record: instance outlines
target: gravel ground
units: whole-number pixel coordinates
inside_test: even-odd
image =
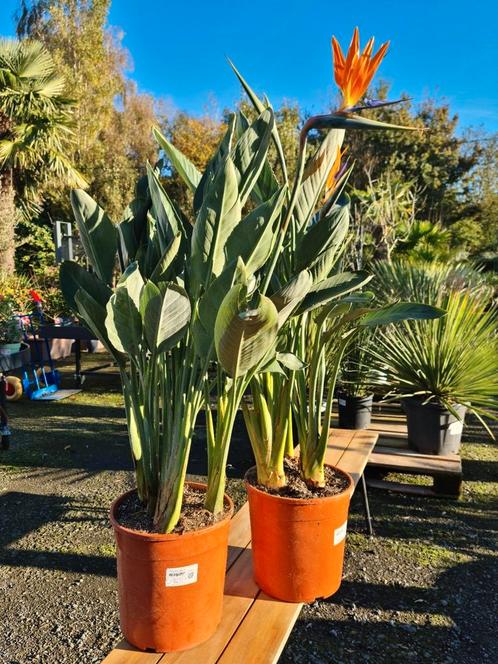
[[[113,535],[106,517],[111,499],[133,486],[122,400],[115,374],[88,378],[82,393],[57,403],[35,403],[24,400],[9,406],[13,435],[11,449],[0,454],[0,664],[91,664],[99,662],[119,640]],[[465,491],[461,501],[424,499],[371,491],[369,496],[377,535],[372,539],[365,536],[360,499],[354,497],[348,534],[344,581],[338,594],[326,601],[317,602],[304,608],[280,660],[281,664],[383,664],[403,660],[437,664],[498,662],[496,631],[497,599],[498,454],[496,444],[488,441],[481,426],[468,426],[463,447]],[[240,478],[252,459],[242,428],[238,428],[229,461],[230,491],[240,505],[243,495]],[[205,469],[202,431],[193,447],[190,471],[197,478]],[[66,387],[71,387],[69,368],[65,375]]]

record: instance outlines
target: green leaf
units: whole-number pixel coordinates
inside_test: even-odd
[[[117,288],[107,305],[107,315],[105,322],[109,339],[112,344],[119,352],[124,353],[136,358],[141,355],[142,327],[141,317],[138,308],[129,293],[126,287]]]
[[[138,311],[140,307],[140,303],[141,293],[144,286],[144,280],[142,276],[137,261],[130,264],[121,277],[117,285],[117,289],[125,288],[133,301]]]
[[[117,249],[117,229],[101,207],[83,190],[78,189],[71,192],[71,202],[84,250],[90,262],[98,277],[107,284],[111,284]]]
[[[264,104],[255,93],[239,72],[231,60],[228,57],[228,61],[232,69],[236,75],[254,107],[260,114],[265,110],[268,104]],[[272,129],[272,135],[276,147],[279,160],[284,176],[285,181],[287,182],[287,172],[285,158],[277,126],[275,122]]]
[[[322,281],[311,288],[309,293],[307,294],[298,310],[300,314],[314,309],[333,299],[344,295],[365,285],[372,279],[372,275],[361,271],[359,272],[348,272],[340,273]]]
[[[218,358],[225,371],[232,377],[240,376],[255,368],[267,355],[276,342],[278,327],[278,313],[274,305],[268,297],[258,294],[256,304],[246,302],[246,287],[242,284],[236,284],[227,294],[222,303],[216,319],[215,330],[215,346]]]
[[[191,306],[189,298],[185,290],[180,286],[174,283],[170,282],[165,285],[161,284],[162,291],[162,302],[158,327],[156,344],[158,352],[164,352],[174,347],[181,339],[185,335],[191,316]]]
[[[362,326],[366,326],[370,327],[390,324],[391,323],[406,320],[430,320],[440,318],[447,313],[442,309],[425,304],[417,303],[400,302],[389,306],[373,310],[363,316],[358,323]]]
[[[154,127],[152,131],[154,137],[164,151],[174,168],[191,191],[195,192],[201,179],[202,175],[191,161],[180,151],[164,137],[157,127]]]
[[[233,149],[231,155],[236,171],[239,190],[240,205],[243,207],[254,187],[265,163],[274,123],[274,116],[271,109],[265,109],[255,121],[240,137]]]
[[[153,282],[157,284],[161,281],[165,281],[169,270],[178,254],[182,238],[181,234],[177,234],[171,241],[167,248],[165,250],[161,258],[154,269],[149,278]]]
[[[80,288],[75,295],[75,300],[76,308],[88,327],[104,345],[106,349],[110,352],[116,361],[120,366],[124,366],[126,360],[124,356],[114,347],[109,338],[106,323],[106,307],[92,297],[92,295],[83,288]]]
[[[78,311],[78,306],[75,299],[75,295],[79,289],[85,290],[96,302],[105,307],[112,294],[112,290],[93,273],[89,272],[74,261],[64,261],[61,265],[59,273],[61,290],[68,305],[73,311]]]
[[[279,362],[284,366],[292,371],[296,371],[304,369],[307,365],[295,355],[292,353],[283,353],[279,352],[276,357]]]
[[[275,237],[273,225],[281,212],[288,188],[284,186],[278,191],[270,199],[253,210],[237,224],[227,241],[225,250],[228,262],[234,260],[238,257],[243,258],[248,274],[253,274],[263,266],[270,255]]]
[[[333,206],[327,215],[311,226],[305,233],[300,235],[296,253],[296,263],[297,269],[316,267],[314,278],[315,281],[327,276],[333,266],[335,257],[341,249],[347,234],[349,226],[349,202],[347,203]],[[323,273],[328,269],[327,274]]]
[[[176,235],[182,231],[182,222],[177,212],[164,189],[154,169],[147,162],[147,172],[149,185],[149,189],[152,201],[152,212],[153,216],[156,221],[159,244],[159,253],[162,254],[165,250],[167,246]]]
[[[233,138],[235,134],[236,122],[235,114],[231,114],[228,126],[228,128],[215,153],[207,165],[194,195],[194,213],[197,214],[201,207],[207,190],[212,182],[221,164],[223,163],[230,152]]]
[[[149,280],[142,289],[140,297],[140,304],[139,309],[143,324],[143,332],[149,348],[152,352],[156,352],[157,342],[157,336],[161,312],[162,298],[161,291],[153,282]]]
[[[227,239],[241,218],[241,212],[236,173],[232,160],[228,156],[226,161],[221,165],[213,181],[205,192],[205,196],[194,227],[192,238],[191,268],[194,287],[200,285],[208,279],[210,275],[205,273],[208,269],[213,276],[218,276],[223,269],[225,262],[224,250]]]
[[[306,296],[312,286],[312,279],[310,274],[307,270],[303,270],[298,274],[289,282],[282,287],[275,293],[271,297],[272,302],[274,303],[278,312],[279,328],[281,328],[286,321],[296,309],[301,302]]]
[[[295,214],[298,221],[297,225],[299,229],[306,227],[316,209],[325,186],[328,176],[337,156],[337,151],[342,145],[344,138],[344,130],[336,130],[329,132],[320,145],[313,156],[307,163],[303,180],[296,203]]]

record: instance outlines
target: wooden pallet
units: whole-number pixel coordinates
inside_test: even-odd
[[[229,549],[222,621],[213,637],[202,645],[184,652],[169,654],[145,653],[135,649],[123,641],[106,657],[102,664],[192,664],[272,664],[277,662],[303,605],[284,602],[269,597],[256,586],[252,573],[251,539],[248,504],[246,502],[232,520],[229,538]],[[325,461],[351,473],[356,486],[363,473],[369,457],[377,441],[377,434],[369,431],[352,431],[335,429],[331,432]]]
[[[459,455],[451,455],[441,456],[422,454],[408,447],[406,418],[400,409],[391,408],[386,412],[375,407],[369,430],[378,434],[379,438],[374,451],[368,460],[368,468],[377,469],[400,474],[428,475],[433,478],[433,486],[424,486],[399,482],[394,482],[367,476],[367,484],[371,487],[417,495],[437,497],[442,496],[458,497],[461,493],[462,487],[462,463]]]

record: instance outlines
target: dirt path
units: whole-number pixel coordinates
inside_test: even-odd
[[[91,664],[99,662],[119,639],[113,536],[106,517],[111,499],[133,484],[121,397],[115,376],[88,379],[84,393],[57,403],[20,402],[11,406],[12,449],[0,454],[0,664]],[[317,602],[303,610],[281,659],[281,664],[380,664],[398,661],[466,664],[498,661],[496,634],[498,558],[496,544],[498,495],[498,454],[496,444],[487,442],[482,430],[475,426],[468,429],[464,455],[465,492],[462,501],[428,500],[371,491],[371,504],[377,536],[371,540],[365,536],[360,502],[354,498],[348,538],[345,578],[340,592],[328,601]],[[230,489],[240,503],[243,496],[239,478],[252,460],[243,428],[238,428],[232,449],[229,472],[232,477]],[[202,430],[195,442],[190,470],[198,476],[205,469]]]

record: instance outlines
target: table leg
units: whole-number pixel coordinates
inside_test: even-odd
[[[369,536],[373,536],[374,532],[373,531],[372,522],[369,505],[367,487],[365,477],[362,473],[361,480],[362,492],[364,507],[367,530]]]

